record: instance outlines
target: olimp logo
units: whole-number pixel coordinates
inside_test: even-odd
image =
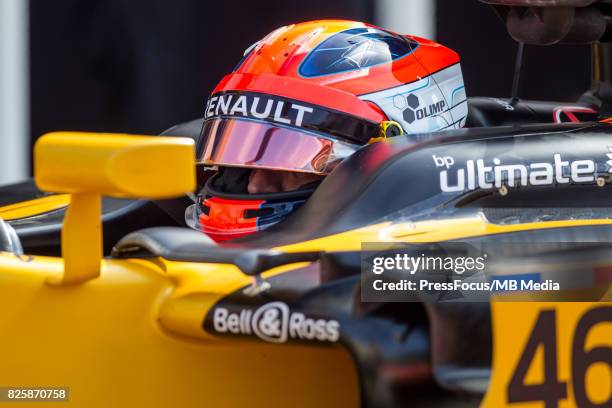
[[[554,153],[551,162],[542,162],[519,164],[503,164],[499,158],[493,158],[492,163],[487,165],[483,159],[473,160],[468,160],[463,168],[456,169],[454,177],[448,175],[455,163],[455,159],[451,156],[440,156],[432,155],[435,166],[444,170],[440,171],[440,189],[444,192],[457,192],[467,190],[499,188],[503,185],[508,187],[545,185],[594,182],[597,163],[592,160],[578,160],[572,161],[564,160],[561,154]],[[612,173],[612,147],[608,147],[606,166],[608,173]]]
[[[297,312],[291,312],[287,304],[280,302],[270,302],[260,307],[254,311],[250,309],[244,309],[238,312],[230,312],[227,308],[217,307],[213,312],[213,329],[219,333],[254,335],[265,341],[276,343],[285,343],[288,339],[307,340],[315,340],[333,342],[339,340],[339,323],[335,320],[314,319]]]
[[[427,106],[421,106],[420,101],[417,95],[411,93],[407,96],[399,95],[394,96],[394,105],[400,109],[403,109],[402,114],[405,121],[410,124],[417,120],[419,120],[436,115],[444,111],[446,105],[443,100],[434,103]]]

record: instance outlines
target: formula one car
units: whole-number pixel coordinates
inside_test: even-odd
[[[35,148],[35,182],[0,187],[0,270],[1,386],[14,389],[0,403],[26,395],[28,389],[68,387],[63,400],[78,406],[374,406],[499,406],[531,402],[536,406],[609,406],[611,400],[612,316],[609,244],[612,238],[612,124],[605,120],[578,122],[582,114],[599,119],[603,104],[561,104],[487,98],[472,98],[467,128],[395,138],[366,146],[341,163],[299,210],[282,222],[255,235],[217,245],[204,234],[185,227],[184,212],[204,170],[193,171],[193,157],[203,120],[181,124],[156,137],[59,132],[42,136]],[[362,302],[364,257],[371,255],[366,243],[402,245],[409,248],[452,242],[508,248],[499,276],[553,276],[562,281],[563,293],[501,292],[477,302],[446,301]]]

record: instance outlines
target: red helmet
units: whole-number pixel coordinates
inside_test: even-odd
[[[466,97],[458,56],[455,52],[434,42],[417,37],[401,35],[365,23],[339,20],[319,20],[281,27],[250,47],[235,69],[217,85],[207,102],[203,129],[197,146],[198,162],[221,170],[208,181],[198,203],[186,217],[191,224],[219,240],[245,235],[265,228],[281,220],[306,200],[313,190],[313,186],[297,191],[253,196],[246,193],[245,176],[254,168],[311,173],[324,175],[332,171],[336,164],[370,141],[383,137],[463,127],[467,112]]]

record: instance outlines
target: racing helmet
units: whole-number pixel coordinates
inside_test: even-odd
[[[317,186],[315,182],[294,191],[253,195],[247,193],[248,176],[252,168],[326,175],[341,161],[369,142],[392,136],[457,128],[464,125],[467,113],[466,97],[458,54],[440,44],[418,37],[398,34],[366,23],[341,20],[319,20],[285,26],[277,29],[247,49],[242,59],[230,74],[224,77],[211,94],[206,104],[203,127],[197,143],[197,162],[218,171],[207,182],[186,214],[187,223],[219,241],[246,235],[266,228],[282,220],[307,200]]]

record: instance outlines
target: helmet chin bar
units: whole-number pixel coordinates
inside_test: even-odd
[[[306,201],[319,185],[320,181],[307,184],[298,190],[286,192],[255,194],[248,194],[245,186],[241,192],[236,192],[236,180],[244,179],[248,180],[248,173],[253,169],[245,168],[234,168],[220,166],[220,172],[208,179],[205,186],[199,194],[195,204],[188,207],[185,213],[185,222],[190,227],[205,233],[217,242],[238,238],[269,228],[287,217]],[[227,192],[230,188],[234,192]]]

